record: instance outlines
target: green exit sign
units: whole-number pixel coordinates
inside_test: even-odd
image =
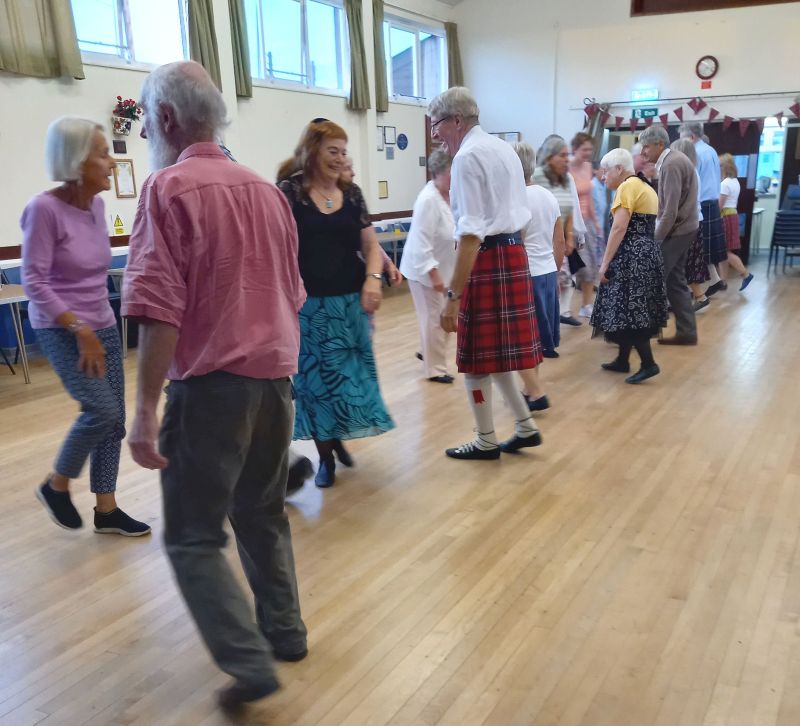
[[[654,118],[658,116],[658,108],[633,108],[632,118],[644,119],[649,118]]]

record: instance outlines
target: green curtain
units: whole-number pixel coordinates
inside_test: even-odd
[[[252,98],[252,80],[250,64],[244,0],[228,0],[231,30],[236,95],[239,97]]]
[[[212,79],[220,90],[222,89],[218,47],[214,23],[213,0],[188,0],[188,21],[190,58],[200,63],[208,72]]]
[[[0,0],[0,70],[23,75],[46,78],[69,77],[80,79],[85,78],[70,0]]]
[[[449,22],[445,24],[448,58],[448,83],[449,87],[460,86],[464,86],[464,77],[460,51],[457,33],[457,24]]]
[[[351,67],[351,87],[348,107],[352,110],[365,110],[370,108],[370,99],[363,29],[362,0],[344,0],[344,7],[347,19],[350,45]]]
[[[376,111],[383,112],[388,112],[388,89],[383,28],[384,18],[384,0],[373,0],[373,32],[375,63],[375,77]]]

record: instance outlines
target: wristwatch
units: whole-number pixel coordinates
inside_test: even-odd
[[[383,280],[383,277],[381,273],[368,273],[367,276],[378,280],[381,281]]]
[[[448,289],[447,292],[447,298],[450,300],[458,300],[460,299],[462,294],[460,293],[455,293],[452,289]]]

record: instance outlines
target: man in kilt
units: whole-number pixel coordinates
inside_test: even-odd
[[[502,451],[511,453],[541,444],[542,439],[520,391],[514,372],[534,368],[543,360],[536,321],[532,285],[521,232],[530,219],[521,164],[511,145],[481,130],[479,123],[479,108],[470,90],[455,86],[434,98],[428,107],[432,138],[439,141],[453,158],[450,197],[456,227],[457,255],[455,269],[447,292],[448,302],[441,319],[443,330],[457,333],[457,367],[465,375],[468,397],[476,423],[477,439],[446,451],[447,456],[458,459],[498,460]],[[515,414],[515,435],[499,444],[494,428],[492,405],[492,386],[494,382]]]

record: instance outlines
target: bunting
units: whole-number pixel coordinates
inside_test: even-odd
[[[778,123],[779,127],[783,128],[783,121],[784,113],[780,112],[775,115],[775,117]]]
[[[751,119],[740,119],[738,123],[739,125],[739,131],[742,138],[744,138],[747,132],[747,131],[751,124]]]
[[[797,102],[792,105],[789,108],[796,117],[800,118],[800,102]]]
[[[669,115],[668,113],[664,113],[659,116],[660,123],[665,127],[669,126],[668,125],[668,121]]]
[[[683,106],[676,108],[673,112],[678,119],[678,120],[682,122],[683,120]]]
[[[630,119],[630,127],[631,133],[635,133],[638,126],[639,120],[639,119],[634,117]]]
[[[720,115],[719,111],[713,108],[710,108],[709,115],[709,122],[713,121],[715,119]]]
[[[733,124],[734,120],[733,118],[727,115],[725,115],[723,122],[723,128],[726,132],[730,127]]]

